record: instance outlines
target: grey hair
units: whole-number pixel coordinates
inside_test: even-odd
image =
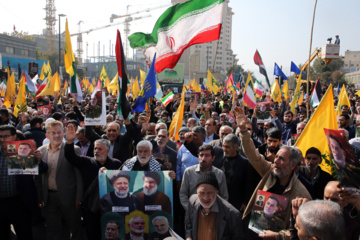
[[[153,150],[153,146],[150,141],[146,140],[142,140],[137,144],[136,149],[138,152],[138,148],[141,147],[149,147],[151,151]]]
[[[152,219],[152,223],[154,226],[154,222],[157,220],[165,220],[168,225],[169,225],[169,223],[168,219],[164,216],[158,216]]]
[[[192,130],[192,132],[194,132],[198,133],[202,136],[205,137],[206,136],[206,132],[204,128],[199,126],[195,126]]]
[[[230,133],[232,134],[229,134],[223,138],[223,143],[225,142],[227,143],[231,143],[232,147],[239,146],[240,144],[239,138],[234,134]]]
[[[286,150],[290,151],[290,163],[295,162],[297,164],[299,163],[300,159],[300,154],[298,150],[291,146],[283,145],[279,148],[282,149],[288,149]]]
[[[144,218],[140,216],[135,216],[133,217],[129,220],[129,224],[133,224],[132,223],[135,219],[139,219],[140,218],[144,220]]]
[[[168,138],[169,136],[169,132],[165,129],[161,129],[158,131],[158,135],[160,132],[165,132]]]
[[[107,124],[107,128],[111,125],[116,125],[117,129],[117,131],[120,131],[121,129],[120,125],[116,122],[111,122]]]
[[[99,139],[95,141],[94,144],[95,146],[96,143],[100,143],[104,144],[106,149],[110,149],[110,145],[111,145],[110,141],[106,139]]]
[[[315,201],[310,201],[300,206],[298,213],[299,221],[306,234],[307,237],[315,237],[318,239],[332,239],[345,240],[345,224],[343,214],[338,204],[330,201],[318,200],[313,200]]]
[[[227,125],[224,125],[220,127],[220,130],[225,128],[229,128],[231,131],[232,132],[233,132],[233,128]]]
[[[158,126],[164,125],[166,130],[167,130],[167,125],[165,123],[161,122],[156,124],[156,128],[158,128]]]

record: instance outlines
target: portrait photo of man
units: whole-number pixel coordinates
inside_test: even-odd
[[[172,213],[171,207],[171,203],[169,197],[162,192],[158,191],[158,187],[160,183],[161,179],[160,175],[156,172],[144,172],[143,177],[142,177],[144,182],[143,187],[143,191],[140,192],[136,194],[141,200],[142,204],[144,207],[144,212],[147,214],[152,214],[158,211],[165,211],[171,215]]]
[[[144,233],[146,223],[144,218],[140,216],[134,216],[129,220],[129,224],[128,225],[130,229],[130,232],[126,234],[126,240],[135,239],[142,239],[146,240],[149,239],[147,233]]]
[[[155,232],[152,232],[150,236],[150,240],[162,240],[168,237],[170,237],[172,236],[169,230],[169,223],[168,219],[164,216],[158,216],[153,219],[152,220],[152,224],[155,230]]]
[[[17,152],[18,154],[16,155],[8,156],[8,173],[11,174],[24,174],[37,175],[38,173],[37,169],[33,169],[38,166],[38,161],[33,154],[30,154],[31,150],[31,146],[30,144],[26,142],[21,142],[23,143],[19,143]],[[29,171],[24,173],[24,171],[14,171],[15,169],[24,170],[28,169],[32,169],[34,171]],[[16,151],[16,145],[13,145],[15,149],[15,153]]]
[[[254,203],[258,206],[262,207],[264,203],[264,196],[263,195],[259,195],[257,198],[256,203]]]
[[[111,220],[110,220],[106,223],[105,228],[105,239],[108,240],[116,240],[121,238],[119,238],[120,230],[120,225],[117,221]]]
[[[108,212],[116,212],[119,214],[124,216],[135,210],[140,210],[143,208],[141,203],[141,199],[137,196],[129,193],[129,184],[131,179],[129,174],[124,171],[117,170],[112,172],[109,177],[109,182],[114,187],[114,191],[108,193],[103,196],[100,200],[100,207],[102,215]]]

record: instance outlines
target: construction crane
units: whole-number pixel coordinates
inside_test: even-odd
[[[169,4],[165,4],[154,7],[141,10],[135,12],[129,13],[129,7],[132,5],[127,5],[127,13],[124,15],[118,15],[112,14],[110,18],[110,23],[112,23],[114,19],[116,19],[126,17],[130,17],[133,15],[134,15],[145,12],[150,12],[151,10],[155,10],[161,8],[167,7],[171,5],[168,3]],[[127,22],[124,24],[125,42],[125,55],[127,59],[128,57],[129,43],[128,39],[130,31],[130,24],[131,23]]]
[[[129,22],[138,20],[146,18],[151,17],[150,13],[149,15],[147,15],[136,17],[127,17],[124,21],[111,24],[108,24],[103,26],[97,27],[82,31],[80,29],[80,24],[85,22],[81,21],[78,23],[79,27],[79,32],[77,33],[72,34],[69,36],[78,36],[77,39],[77,49],[76,51],[78,55],[78,58],[82,59],[82,52],[83,54],[82,45],[82,34],[88,34],[91,32],[111,27]]]

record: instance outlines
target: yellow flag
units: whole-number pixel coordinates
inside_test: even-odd
[[[196,82],[195,77],[191,83],[191,86],[193,90],[193,91],[197,92],[201,92],[201,88],[199,84]]]
[[[8,75],[7,85],[6,89],[4,101],[4,105],[8,108],[12,106],[13,105],[12,98],[13,96],[14,98],[16,93],[15,86],[15,78],[14,73],[10,75],[10,70],[9,68],[7,69]]]
[[[41,73],[39,78],[42,80],[46,79],[45,78],[45,74],[47,66],[45,62],[44,61],[42,68]]]
[[[291,110],[294,114],[295,112],[295,110],[296,104],[300,95],[301,81],[302,76],[302,72],[300,72],[299,76],[298,76],[296,88],[290,105],[291,106]]]
[[[271,99],[272,97],[273,101],[275,101],[280,103],[281,101],[281,93],[278,81],[276,78],[275,81],[272,87],[271,88]]]
[[[360,97],[360,90],[359,90],[354,94]]]
[[[297,104],[299,105],[303,103],[304,96],[304,92],[301,92],[301,94],[298,100]]]
[[[61,87],[61,83],[60,76],[58,74],[55,74],[54,77],[53,76],[53,81],[55,81],[54,84],[54,91],[56,92],[60,92]],[[56,75],[56,79],[55,76],[55,75]]]
[[[140,92],[139,82],[137,76],[134,82],[132,87],[133,97],[134,100],[137,98]]]
[[[13,113],[15,117],[18,117],[18,113],[21,112],[27,112],[27,102],[25,92],[26,92],[25,85],[25,78],[23,75],[19,83],[19,89],[17,97],[14,104],[14,113]]]
[[[221,87],[220,83],[217,81],[209,70],[208,68],[207,75],[206,85],[210,91],[216,94],[217,93],[220,91]]]
[[[311,118],[310,119],[302,133],[295,144],[302,152],[304,157],[307,150],[311,147],[315,147],[321,152],[322,156],[321,168],[328,173],[332,174],[333,170],[332,168],[333,166],[330,157],[330,152],[324,131],[324,128],[331,129],[338,129],[338,128],[333,101],[333,88],[331,83],[326,92]]]
[[[49,61],[48,61],[46,69],[46,74],[44,75],[51,76],[52,76],[52,73]]]
[[[181,96],[181,101],[179,106],[171,122],[169,129],[169,136],[172,137],[174,136],[175,141],[178,140],[179,140],[179,131],[182,126],[184,112],[185,94],[185,88],[183,85],[183,88]]]
[[[147,75],[146,72],[145,72],[139,68],[140,72],[140,88],[142,89],[146,76]]]
[[[103,88],[107,87],[109,85],[110,81],[108,77],[107,73],[104,66],[103,67],[100,75],[100,79],[102,87]]]
[[[286,100],[290,95],[288,85],[288,80],[285,80],[284,83],[283,87],[282,92]]]
[[[39,96],[50,95],[54,96],[55,82],[56,82],[58,77],[59,77],[57,71],[52,77],[48,78],[48,80],[47,84],[42,91],[42,92],[37,95],[37,97]]]
[[[75,62],[74,54],[73,54],[71,41],[70,34],[68,28],[68,22],[66,18],[65,35],[65,52],[64,56],[65,68],[66,72],[71,76],[73,76],[74,75],[73,62]]]
[[[336,110],[336,115],[340,115],[341,113],[341,106],[346,105],[347,105],[349,109],[350,108],[350,104],[347,92],[346,91],[345,85],[343,84],[341,91],[338,97],[338,102]]]
[[[118,73],[116,73],[116,74],[110,83],[107,88],[108,92],[114,94],[117,92],[118,86]]]

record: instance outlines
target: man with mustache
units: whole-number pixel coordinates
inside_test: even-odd
[[[118,169],[121,165],[121,161],[108,156],[110,149],[110,141],[105,139],[99,139],[94,142],[94,157],[90,157],[80,154],[83,152],[75,153],[74,142],[77,135],[74,125],[68,125],[66,133],[67,141],[65,145],[65,156],[68,162],[80,170],[84,185],[84,200],[82,205],[87,206],[82,209],[84,221],[86,225],[87,238],[96,240],[101,238],[99,202],[95,200],[96,204],[88,205],[87,202],[92,202],[93,199],[99,198],[98,191],[98,173],[100,168],[104,167],[108,169]]]
[[[145,171],[142,177],[144,182],[143,189],[143,191],[142,191],[137,194],[136,194],[142,201],[142,203],[144,207],[144,212],[147,214],[152,214],[156,212],[157,211],[165,211],[172,215],[170,198],[163,193],[159,191],[158,192],[158,187],[161,181],[160,175],[158,173],[154,172],[149,172]]]
[[[258,149],[259,153],[263,155],[267,161],[272,162],[274,162],[275,156],[279,150],[279,149],[281,145],[281,140],[282,134],[280,130],[276,128],[270,128],[270,129],[266,131],[267,136],[266,138],[266,142],[262,145],[258,147]]]
[[[109,177],[109,182],[114,187],[114,191],[108,193],[103,196],[100,201],[100,207],[102,215],[108,212],[115,212],[123,216],[127,215],[131,212],[138,209],[142,209],[141,200],[136,196],[129,193],[129,188],[130,176],[127,172],[118,170],[111,173]]]
[[[147,240],[148,238],[148,234],[144,232],[146,224],[145,220],[143,217],[139,216],[134,216],[136,217],[132,217],[129,221],[129,223],[128,225],[130,229],[130,232],[126,234],[126,240],[135,239]]]
[[[160,129],[157,133],[156,139],[151,141],[153,145],[153,154],[156,160],[160,162],[163,166],[162,165],[163,170],[172,170],[176,168],[177,160],[177,153],[167,145],[167,144],[169,140],[169,132],[165,129]]]
[[[321,169],[319,166],[322,160],[321,153],[317,148],[311,146],[306,152],[305,158],[305,162],[306,166],[301,166],[299,170],[299,174],[308,181],[308,185],[304,184],[304,186],[311,186],[311,189],[307,189],[311,195],[313,199],[323,199],[324,195],[324,189],[328,182],[335,180],[331,175]]]

